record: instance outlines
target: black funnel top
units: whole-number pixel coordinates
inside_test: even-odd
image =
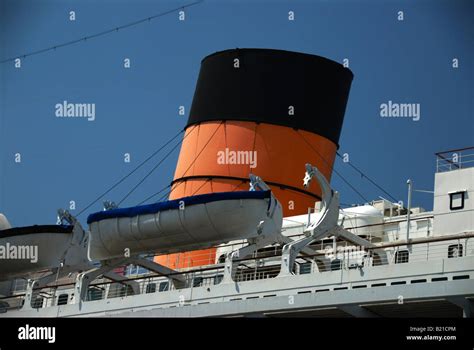
[[[338,63],[319,56],[288,51],[268,49],[232,49],[212,54],[203,58],[187,126],[206,121],[228,120],[249,121],[280,125],[304,130],[318,134],[338,144],[342,124],[353,75],[351,71]],[[289,115],[291,105],[295,114]],[[238,59],[239,68],[235,68],[236,63],[235,59]]]

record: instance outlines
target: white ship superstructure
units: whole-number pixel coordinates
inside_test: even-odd
[[[307,215],[284,217],[281,227],[259,236],[264,226],[258,217],[249,218],[256,231],[244,225],[237,228],[247,230],[248,238],[220,245],[217,253],[206,266],[174,269],[158,264],[143,254],[118,258],[113,253],[109,260],[101,250],[101,262],[74,270],[74,264],[62,265],[30,274],[22,279],[10,278],[1,283],[1,317],[82,317],[86,316],[153,317],[260,316],[375,317],[473,317],[474,306],[474,147],[438,153],[435,177],[433,211],[426,211],[409,203],[405,206],[383,199],[343,209],[339,207],[338,193],[330,188],[323,175],[314,167],[307,165],[305,183],[315,177],[323,190],[322,199]],[[263,179],[252,177],[253,190],[269,190]],[[226,229],[231,240],[232,226],[236,219],[229,218]],[[129,266],[125,274],[117,273],[117,266]],[[224,207],[219,225],[226,226]],[[185,225],[188,235],[193,238],[193,227]],[[69,218],[75,231],[80,224]],[[9,228],[8,220],[2,219],[3,228]],[[132,266],[141,266],[135,273]],[[86,238],[92,233],[85,229]],[[92,240],[84,238],[79,244]]]

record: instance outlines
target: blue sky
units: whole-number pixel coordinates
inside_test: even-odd
[[[210,53],[230,48],[256,47],[292,50],[320,55],[338,61],[349,58],[354,77],[340,141],[340,153],[349,153],[351,161],[397,198],[406,199],[406,178],[412,178],[416,188],[429,190],[433,188],[435,163],[434,152],[474,145],[474,135],[474,23],[474,1],[215,1],[209,0],[186,10],[186,21],[178,21],[177,13],[81,43],[25,58],[18,70],[11,61],[0,65],[0,208],[15,226],[55,222],[57,208],[68,207],[70,199],[76,201],[77,212],[185,126],[187,116],[178,116],[178,105],[190,107],[201,59]],[[48,47],[112,28],[183,5],[186,1],[22,1],[0,1],[0,60]],[[178,153],[177,151],[122,204],[134,205],[171,182]],[[65,100],[76,103],[96,103],[96,120],[55,118],[55,105]],[[406,118],[380,118],[380,104],[390,101],[402,103],[420,103],[421,119],[416,122]],[[335,168],[369,199],[376,199],[382,193],[339,160]],[[153,165],[153,161],[105,198],[118,201]],[[360,203],[361,199],[335,175],[331,185],[341,192],[343,203]],[[416,192],[413,202],[428,209],[432,208],[432,195]],[[131,69],[123,69],[123,58],[131,58]],[[123,163],[123,153],[131,153],[131,163]],[[295,11],[295,21],[289,22],[287,18],[289,10]],[[397,11],[404,11],[404,21],[397,21]],[[15,163],[14,153],[21,153],[22,163]],[[459,68],[453,70],[452,59],[459,58]],[[70,10],[76,11],[76,21],[69,21]],[[101,209],[99,201],[88,213]]]

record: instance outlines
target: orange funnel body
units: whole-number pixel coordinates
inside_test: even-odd
[[[302,186],[306,162],[315,165],[330,180],[352,76],[351,72],[337,63],[321,57],[285,51],[257,49],[238,49],[219,52],[209,56],[203,60],[196,90],[177,165],[170,195],[170,199],[208,193],[249,190],[249,174],[257,175],[265,181],[282,205],[284,216],[306,214],[320,197],[320,189],[315,181],[306,189]],[[215,263],[215,248],[155,257],[156,262],[174,268],[192,267]]]

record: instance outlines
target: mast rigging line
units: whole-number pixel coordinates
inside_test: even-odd
[[[362,178],[365,178],[371,183],[388,196],[395,202],[398,202],[398,200],[376,183],[364,173],[354,165],[350,162],[347,162],[347,164],[360,174]],[[337,156],[341,158],[342,160],[343,156],[338,152],[336,152]]]
[[[181,143],[183,141],[181,140],[172,147],[170,151],[152,168],[132,189],[116,204],[119,206],[123,203],[123,201],[126,199],[155,171],[175,150]]]
[[[157,202],[161,201],[173,191],[178,185],[184,183],[182,182],[172,182],[172,183],[163,188],[159,191],[153,194],[142,201],[137,205],[140,205],[144,203],[150,199],[158,195],[164,191],[166,189],[171,187],[171,189],[158,199]],[[220,127],[225,123],[225,121],[221,121],[213,133],[207,141],[206,143],[190,164],[186,170],[183,174],[183,176],[187,173],[192,166],[197,160],[204,150],[208,145],[217,132]],[[198,129],[199,125],[198,123],[197,125],[193,126],[192,130],[187,134],[184,136],[183,140],[189,135],[196,129]]]
[[[155,193],[143,200],[139,203],[137,204],[138,206],[143,204],[150,199],[158,195],[164,191],[165,190],[171,187],[171,184],[170,184],[166,186],[159,191]],[[165,193],[164,197],[162,195],[158,201],[158,202],[162,200],[160,199],[163,198],[170,193],[170,191],[169,191]]]
[[[194,130],[194,128],[193,130],[187,134],[175,145],[172,148],[146,175],[126,194],[123,198],[119,201],[118,206],[136,190],[153,172],[171,155],[174,151]],[[180,131],[183,132],[184,130]]]
[[[342,179],[349,187],[363,199],[366,204],[370,201],[364,196],[347,180],[335,169],[333,165],[331,166],[327,160],[306,140],[302,134],[300,134],[298,130],[295,130],[295,131],[311,149],[317,154],[330,169],[332,171]]]
[[[158,199],[156,203],[163,201],[165,198],[169,196],[172,190],[171,189],[168,191]],[[167,188],[171,188],[171,184],[166,187]],[[155,194],[152,197],[158,194],[159,194],[159,192]]]
[[[184,132],[184,130],[180,130],[180,131],[160,147],[138,165],[134,169],[124,176],[104,192],[91,202],[77,214],[77,216],[81,215],[85,211],[93,205],[99,200],[109,193],[129,177],[149,161],[168,145]]]
[[[210,179],[206,179],[201,185],[202,186],[198,186],[200,187],[192,193],[191,196],[194,196],[198,191],[199,193],[199,189],[200,191],[203,186],[204,188],[204,184],[205,185],[210,181],[211,181]]]
[[[194,159],[185,171],[181,176],[182,177],[184,177],[186,174],[194,164],[205,149],[213,138],[221,126],[225,124],[225,121],[221,121],[210,137],[207,141],[206,143],[196,156]],[[178,183],[179,182],[175,182],[175,184],[173,184],[173,186],[170,191],[171,192],[175,188],[174,185]]]
[[[97,38],[124,29],[128,28],[162,17],[183,9],[202,3],[205,0],[199,0],[194,2],[190,3],[150,16],[119,26],[93,34],[76,39],[71,41],[65,42],[52,46],[34,51],[25,54],[19,55],[5,59],[0,62],[1,64],[13,61],[19,58],[25,58],[31,56],[36,55],[50,51],[60,48],[72,45],[82,42],[86,42],[88,40]]]

